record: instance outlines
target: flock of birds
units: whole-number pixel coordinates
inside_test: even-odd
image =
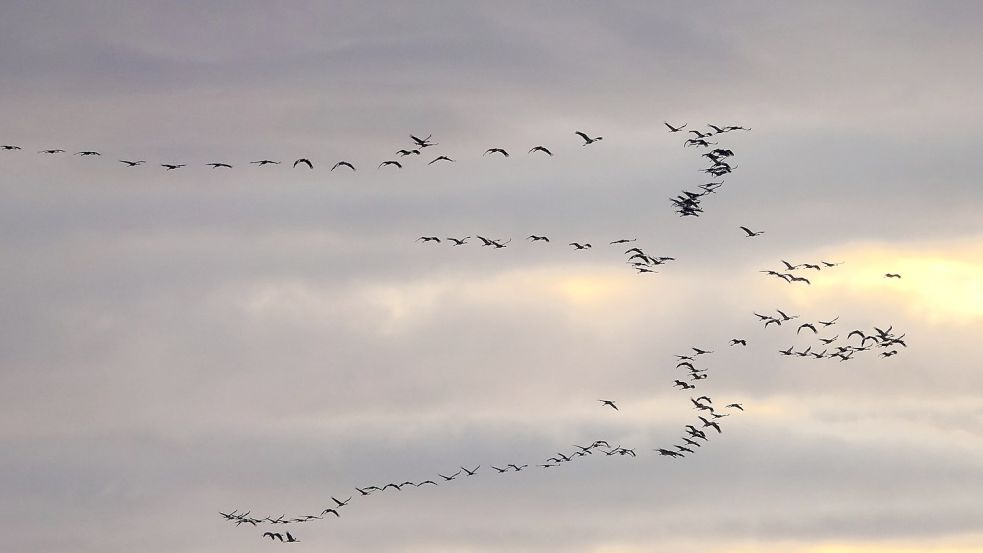
[[[397,480],[355,487],[351,495],[343,500],[332,496],[330,504],[316,512],[295,516],[279,515],[253,516],[251,510],[220,512],[220,516],[236,526],[258,527],[302,524],[342,516],[354,499],[427,487],[439,487],[492,471],[497,475],[514,474],[534,467],[540,470],[555,469],[577,460],[595,456],[637,458],[639,449],[598,439],[584,445],[574,444],[569,450],[556,452],[537,462],[515,462],[458,467],[452,471],[438,472],[428,478]],[[877,351],[883,359],[897,355],[900,348],[907,348],[904,333],[896,334],[892,325],[884,329],[875,327],[871,330],[854,329],[840,337],[838,316],[828,320],[802,321],[800,316],[776,309],[774,314],[753,312],[764,327],[795,328],[795,336],[811,339],[804,347],[791,346],[778,352],[782,356],[849,361],[866,352]],[[743,403],[715,403],[709,392],[694,392],[710,380],[709,369],[700,366],[700,361],[714,351],[692,346],[690,353],[677,355],[676,369],[684,373],[672,382],[672,387],[686,393],[696,417],[682,427],[677,441],[650,450],[661,456],[676,459],[693,455],[708,444],[712,437],[723,432],[722,419],[744,411]],[[670,200],[680,217],[699,217],[703,212],[701,201],[724,185],[723,178],[735,169],[732,150],[718,146],[723,134],[750,129],[737,125],[707,125],[707,130],[686,130],[687,124],[675,125],[664,122],[670,133],[686,132],[694,135],[682,145],[705,151],[699,155],[710,163],[701,171],[719,180],[698,185],[697,190],[685,190]],[[659,266],[675,261],[675,257],[652,254],[635,245],[637,238],[620,238],[607,242],[608,246],[631,246],[624,250],[625,262],[639,273],[656,273]],[[807,276],[837,267],[842,262],[790,263],[781,259],[782,268],[760,271],[789,283],[812,284]],[[427,148],[438,146],[430,134],[425,139],[410,134],[411,144],[396,151],[397,159],[385,159],[376,167],[402,169],[406,159],[423,156]],[[476,243],[494,249],[506,248],[512,240],[481,236],[445,237],[430,235],[417,238],[423,244],[448,244],[455,247]],[[291,532],[269,530],[260,537],[279,543],[300,543]],[[522,241],[532,244],[551,244],[551,238],[544,234],[529,234]],[[621,413],[624,406],[612,399],[598,399],[599,407]],[[603,141],[603,137],[576,131],[584,147]],[[484,150],[483,156],[509,158],[511,153],[501,146]],[[575,251],[588,251],[595,247],[590,241],[563,242]],[[295,160],[290,167],[313,170],[316,164],[309,158],[303,157]],[[330,171],[342,169],[354,172],[357,166],[349,160],[339,160],[331,166]],[[554,156],[553,151],[541,144],[527,150],[528,155]],[[457,162],[447,154],[433,156],[427,165]],[[187,168],[186,163],[159,163],[166,172]],[[118,159],[119,163],[131,168],[147,164],[146,160]],[[747,238],[761,237],[765,231],[740,226]],[[259,167],[282,164],[277,160],[261,159],[248,162]],[[99,157],[103,154],[93,149],[74,152],[79,157]],[[68,153],[63,148],[40,149],[38,154],[53,155]],[[205,165],[215,169],[232,169],[233,163],[212,162]],[[729,347],[748,347],[748,339],[732,338]],[[0,151],[19,151],[21,146],[1,145]],[[885,278],[901,279],[900,273],[885,273]]]

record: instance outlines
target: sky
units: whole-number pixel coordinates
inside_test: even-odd
[[[415,552],[736,552],[831,553],[983,551],[983,345],[983,115],[982,6],[976,2],[230,2],[0,2],[0,143],[24,148],[0,153],[0,532],[11,551],[193,553],[274,549]],[[859,357],[848,363],[780,356],[778,350],[812,343],[788,324],[765,329],[753,314],[779,309],[812,321],[841,317],[823,336],[890,325],[909,345],[893,358]],[[696,391],[743,405],[695,456],[670,460],[651,451],[678,442],[682,426],[697,420],[687,392],[675,391],[676,357],[695,346],[714,351],[698,360],[711,376]],[[340,517],[289,527],[301,544],[269,543],[257,527],[229,525],[217,512],[236,509],[260,516],[315,514],[364,485],[429,478],[479,464],[479,474],[438,486],[355,498]],[[667,199],[705,181],[705,162],[662,122],[706,130],[707,122],[751,127],[718,137],[738,166],[698,218],[679,218]],[[638,450],[638,457],[595,455],[543,471],[534,464],[598,438]],[[652,254],[676,257],[656,274],[635,274],[613,241],[622,237]],[[440,143],[424,150],[457,162],[427,166],[427,156],[405,159],[404,169],[375,168],[409,145],[412,132]],[[758,271],[780,268],[781,261],[841,261],[792,286]],[[503,249],[417,243],[418,236],[480,236],[513,240]],[[516,462],[533,467],[498,476],[487,467]],[[574,132],[579,129],[604,139],[585,148]],[[354,173],[327,170],[342,158],[359,167]],[[554,157],[525,154],[535,144],[550,147]],[[494,146],[511,151],[509,159],[481,155]],[[301,156],[313,160],[314,171],[289,166]],[[551,244],[529,244],[528,234],[548,234]],[[280,166],[252,167],[259,158],[284,161]],[[95,159],[71,155],[87,148],[104,153]],[[213,160],[233,163],[231,171],[206,167]],[[618,412],[599,405],[598,398],[617,400]],[[738,225],[766,232],[749,240]],[[589,251],[575,251],[568,242],[591,242]],[[118,159],[147,160],[128,169]],[[166,172],[159,163],[188,164]]]

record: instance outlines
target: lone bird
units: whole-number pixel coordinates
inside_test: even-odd
[[[573,133],[581,137],[584,141],[583,147],[603,139],[603,137],[598,136],[593,138],[589,136],[585,133],[581,131],[577,131]]]
[[[455,160],[443,155],[437,157],[433,160],[428,163],[428,165],[431,165],[440,161],[454,162]]]
[[[665,126],[669,128],[669,133],[673,133],[679,132],[688,125],[684,123],[680,126],[676,127],[673,126],[667,122],[664,122]]]
[[[887,273],[883,276],[885,276],[885,278],[895,278],[900,279],[902,278],[900,274],[894,273]]]
[[[381,163],[378,167],[380,169],[385,166],[391,165],[401,169],[402,165],[397,161],[392,160],[388,160]]]
[[[261,160],[253,161],[249,162],[253,164],[255,164],[259,166],[263,166],[273,164],[280,164],[280,162],[278,161],[274,161],[266,159]]]
[[[217,162],[212,162],[212,163],[205,164],[214,168],[232,168],[232,165],[227,163]]]
[[[507,151],[501,148],[488,148],[483,155],[498,153],[507,158],[509,155]]]
[[[602,403],[602,406],[609,406],[615,410],[619,410],[614,401],[612,400],[606,400],[600,399],[602,400],[597,400]]]
[[[753,231],[750,229],[744,226],[740,226],[739,228],[743,230],[746,234],[747,232],[747,237],[755,237],[764,234],[764,231]]]
[[[119,162],[124,164],[128,167],[133,167],[141,165],[145,163],[145,161],[143,160],[132,161],[130,160],[119,160]]]
[[[569,244],[570,245],[574,247],[578,250],[583,250],[588,249],[592,247],[590,243],[585,243],[581,244],[581,243],[574,242]]]
[[[355,171],[356,170],[353,164],[347,161],[340,161],[335,164],[332,167],[330,171],[332,171],[338,168],[339,167],[347,167],[353,171]]]
[[[306,165],[310,168],[308,169],[313,169],[313,165],[311,161],[305,158],[296,159],[292,166],[295,168],[300,164],[304,164]]]
[[[730,345],[732,346],[736,345],[747,346],[747,343],[745,339],[735,339],[737,338],[730,340]]]
[[[538,152],[542,152],[548,155],[549,156],[553,156],[553,154],[550,150],[543,146],[535,146],[528,151],[528,153]]]

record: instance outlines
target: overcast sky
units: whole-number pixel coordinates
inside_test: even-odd
[[[0,2],[0,143],[24,148],[0,153],[0,530],[10,551],[191,553],[270,551],[264,528],[234,527],[216,513],[238,508],[259,516],[315,514],[360,486],[431,478],[481,463],[477,476],[439,486],[355,498],[339,518],[292,526],[297,550],[390,552],[983,552],[983,191],[982,6],[979,2],[535,2]],[[780,308],[812,321],[840,318],[822,337],[890,325],[910,346],[888,360],[869,353],[849,362],[782,357],[777,350],[814,344],[791,324],[764,329],[754,315]],[[710,372],[695,394],[744,405],[697,454],[679,461],[657,456],[651,448],[671,446],[696,418],[688,392],[673,390],[676,358],[694,345],[715,351],[699,360]],[[751,127],[717,137],[738,166],[698,218],[678,218],[667,198],[707,181],[700,154],[662,121],[706,130],[706,122]],[[597,438],[637,449],[638,458],[596,455],[544,471],[533,465]],[[633,237],[647,253],[676,257],[656,274],[636,275],[612,240]],[[757,271],[781,268],[781,261],[844,264],[806,273],[813,284],[790,285]],[[512,240],[505,249],[422,244],[415,238],[479,235]],[[411,132],[440,143],[398,169],[376,167],[410,144]],[[489,464],[531,463],[528,471],[497,476]],[[583,148],[577,129],[605,138]],[[289,167],[299,157],[311,158],[316,170]],[[549,147],[554,157],[525,153],[535,144]],[[548,234],[551,244],[530,244],[528,234]],[[506,148],[512,157],[482,156],[491,147]],[[617,399],[619,412],[599,406],[597,398]],[[425,164],[438,154],[453,157],[454,164]],[[285,163],[261,168],[247,162],[266,158]],[[327,171],[343,158],[359,169]],[[146,160],[144,167],[125,168],[118,159]],[[204,166],[213,160],[236,165],[229,171]],[[738,225],[766,231],[749,240]],[[187,163],[181,170],[163,171],[159,163]]]

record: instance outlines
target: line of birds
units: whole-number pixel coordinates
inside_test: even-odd
[[[650,255],[638,247],[632,247],[623,252],[627,256],[626,263],[635,269],[637,273],[658,273],[653,268],[676,260],[676,257]],[[467,245],[472,236],[456,237],[446,237],[442,239],[438,236],[419,236],[416,241],[425,244],[435,244],[448,243],[453,247]],[[474,237],[481,241],[481,247],[505,248],[511,242],[511,238],[507,240],[501,239],[493,239],[478,235]],[[571,242],[566,244],[577,251],[584,251],[593,249],[593,244],[589,242]],[[531,243],[551,243],[549,236],[532,234],[527,236],[525,240]],[[609,246],[623,245],[636,242],[637,238],[622,238],[608,242]]]
[[[700,423],[686,424],[683,428],[683,435],[679,439],[682,443],[654,449],[659,455],[669,457],[673,459],[695,454],[697,450],[709,441],[708,429],[712,428],[719,434],[723,432],[718,420],[731,415],[716,412],[711,396],[704,394],[698,397],[689,397],[694,410],[705,412],[706,416],[701,414],[696,416]],[[710,375],[707,368],[698,368],[695,364],[701,356],[713,354],[713,351],[691,346],[692,353],[676,355],[677,361],[676,368],[686,370],[690,380],[677,379],[673,381],[673,387],[685,391],[692,390],[697,387],[697,382],[708,380]],[[725,409],[734,409],[744,412],[743,403],[731,403],[724,406]],[[747,340],[735,338],[730,341],[731,346],[738,345],[747,346]]]
[[[479,464],[471,468],[459,466],[457,470],[446,474],[438,472],[435,477],[419,481],[407,480],[355,487],[353,494],[344,500],[331,496],[332,504],[318,513],[287,517],[284,513],[277,516],[268,515],[263,517],[251,516],[251,511],[241,512],[237,509],[218,513],[222,518],[236,526],[284,525],[299,524],[322,520],[331,515],[341,519],[342,508],[348,506],[355,497],[364,497],[389,491],[400,492],[408,488],[437,487],[459,479],[476,476],[483,465]],[[712,428],[721,434],[722,430],[718,420],[730,415],[716,412],[710,395],[690,399],[695,409],[705,412],[706,416],[698,415],[699,423],[684,425],[685,435],[680,438],[681,444],[673,445],[674,449],[656,448],[652,450],[662,456],[679,457],[692,454],[710,440],[704,429]],[[578,459],[601,453],[605,457],[638,457],[637,448],[627,447],[620,444],[612,446],[607,440],[599,439],[586,445],[572,444],[572,450],[557,452],[534,465],[543,470],[555,468]],[[713,354],[710,350],[692,347],[692,354],[676,356],[678,360],[677,368],[688,368],[693,381],[708,379],[707,369],[697,369],[692,362],[698,356]],[[531,467],[529,463],[510,463],[487,466],[497,474],[521,472]],[[297,543],[301,541],[288,532],[266,531],[261,537],[284,543]],[[622,411],[614,399],[598,399],[600,406],[618,412]],[[730,403],[723,408],[744,411],[743,403]],[[731,345],[748,345],[745,339],[732,339]],[[690,390],[694,385],[687,385]]]
[[[821,261],[817,263],[812,263],[792,264],[784,260],[780,260],[784,267],[788,272],[783,272],[780,270],[761,270],[760,272],[783,280],[788,283],[803,282],[808,285],[811,285],[811,281],[807,278],[793,274],[792,272],[801,269],[811,269],[817,271],[821,271],[824,267],[828,269],[841,265],[844,262],[837,262]]]
[[[412,156],[421,156],[424,149],[438,145],[432,138],[432,134],[424,138],[411,134],[412,145],[400,149],[395,152],[400,159]],[[576,131],[574,134],[582,139],[582,146],[588,146],[604,139],[600,136],[592,136],[582,131]],[[295,160],[292,164],[293,168],[304,167],[313,171],[315,164],[310,158],[303,157]],[[497,155],[506,158],[510,157],[509,152],[500,146],[486,149],[482,156]],[[343,168],[356,172],[356,164],[347,160],[341,160],[332,165],[330,171]],[[528,154],[544,154],[549,157],[553,157],[553,151],[543,145],[538,145],[528,150]],[[404,163],[396,159],[381,161],[376,168],[393,167],[402,170]],[[138,167],[148,163],[144,159],[119,159],[118,162],[128,167]],[[187,163],[161,163],[158,165],[167,171],[171,171],[188,167]],[[446,155],[438,155],[426,164],[431,165],[439,163],[453,163],[457,161]],[[279,165],[283,162],[269,159],[259,159],[247,163],[258,166]],[[94,150],[81,150],[73,154],[80,157],[102,157],[102,152]],[[203,165],[218,169],[232,169],[234,164],[226,162],[211,162]],[[39,149],[38,154],[51,155],[67,153],[66,149],[58,148]],[[0,145],[0,150],[9,152],[23,150],[21,146],[9,144]]]

